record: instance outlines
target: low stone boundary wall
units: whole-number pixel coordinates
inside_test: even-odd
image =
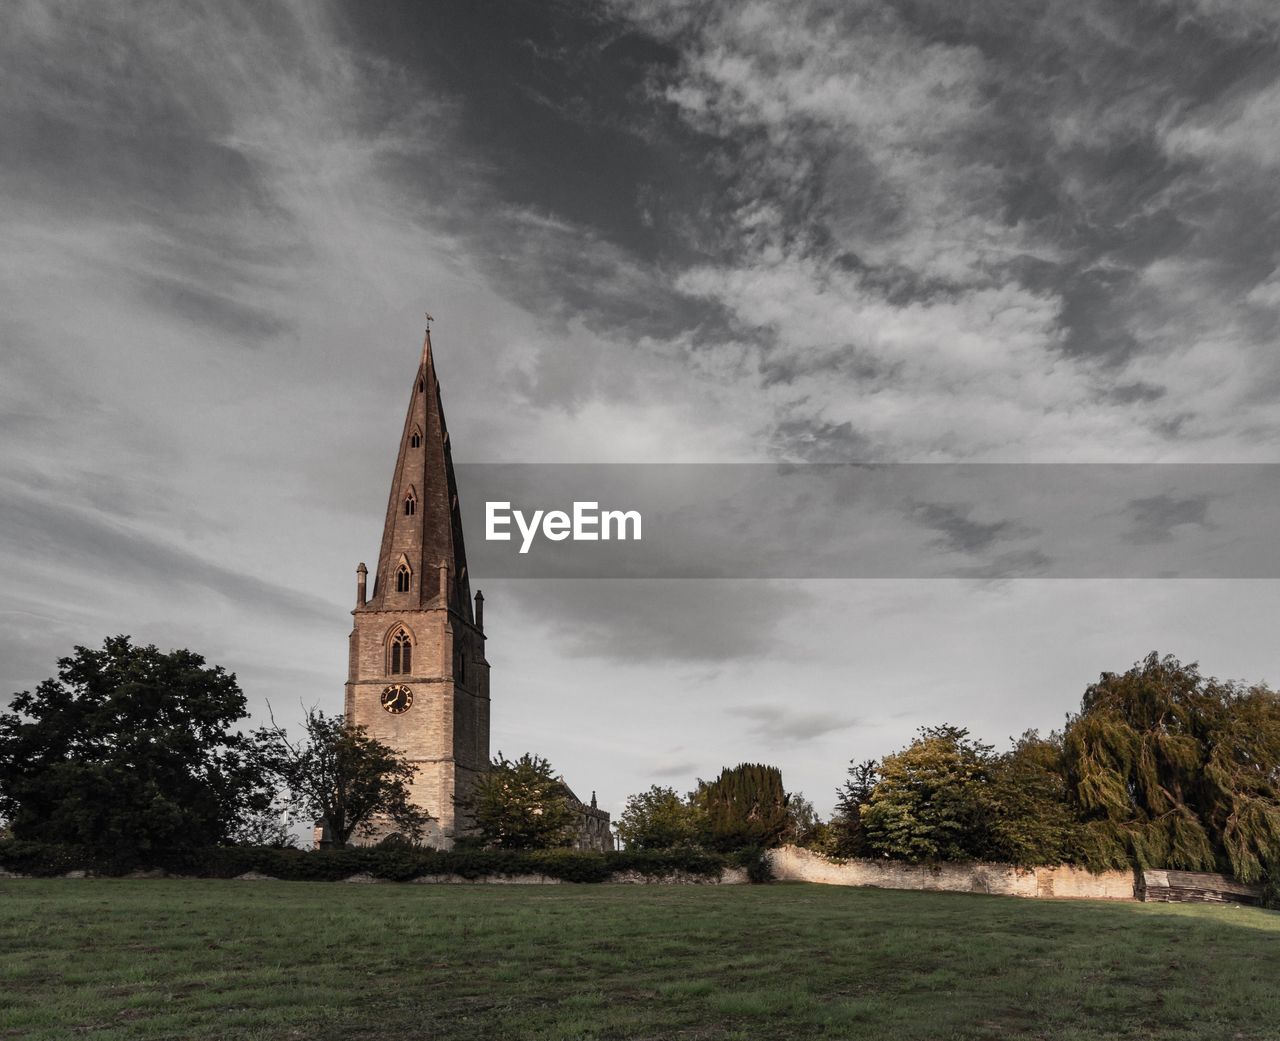
[[[591,884],[685,885],[726,885],[749,884],[746,869],[734,868],[724,868],[718,876],[706,876],[683,871],[660,874],[646,874],[638,871],[614,872],[602,883],[586,883]],[[457,875],[424,875],[411,880],[411,884],[563,884],[564,880],[546,875],[526,874],[522,875],[489,875],[476,878],[467,878]],[[351,882],[364,880],[353,877],[344,881]],[[370,877],[368,881],[379,881]]]
[[[768,853],[774,877],[780,880],[804,881],[825,884],[912,890],[943,891],[995,894],[1035,898],[1080,898],[1130,900],[1138,898],[1134,875],[1126,870],[1094,874],[1084,869],[1066,865],[1025,869],[1006,864],[973,862],[964,863],[913,864],[887,860],[864,860],[834,861],[812,851],[785,845]]]

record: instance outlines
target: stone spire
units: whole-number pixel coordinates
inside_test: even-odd
[[[425,334],[421,359],[413,384],[393,477],[372,594],[365,608],[372,610],[422,610],[446,606],[471,623],[473,616],[459,508],[449,440],[433,358],[429,326]]]

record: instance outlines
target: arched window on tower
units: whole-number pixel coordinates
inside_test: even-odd
[[[390,643],[390,657],[389,670],[391,674],[411,674],[412,642],[406,630],[402,628],[396,632]]]
[[[416,428],[411,432],[410,443],[411,447],[416,449],[421,446],[422,436],[420,431]]]
[[[406,593],[410,591],[411,572],[407,564],[401,563],[396,572],[396,592]]]
[[[416,495],[412,487],[407,494],[404,503],[404,509],[405,515],[411,516],[416,513]]]

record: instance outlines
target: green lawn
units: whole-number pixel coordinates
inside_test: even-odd
[[[1280,915],[1254,909],[1045,901],[785,884],[747,887],[635,886],[441,886],[166,880],[0,880],[0,1038],[657,1039],[869,1038],[884,1041],[933,1038],[1083,1038],[1272,1039],[1280,1036]]]

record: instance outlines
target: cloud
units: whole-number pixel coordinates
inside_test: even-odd
[[[1167,392],[1166,388],[1141,381],[1136,381],[1132,383],[1117,385],[1110,388],[1106,392],[1110,399],[1122,404],[1154,401],[1164,396]]]
[[[766,704],[740,707],[737,712],[756,722],[749,730],[753,735],[787,741],[807,741],[850,729],[861,724],[860,718],[832,711],[807,711],[788,706]]]
[[[1266,127],[1275,93],[1276,20],[1255,4],[1226,15],[1213,3],[965,6],[940,3],[832,5],[812,0],[781,21],[765,3],[690,5],[646,1],[613,5],[636,25],[679,50],[680,64],[656,70],[657,95],[734,157],[722,217],[736,230],[737,251],[684,271],[680,287],[769,332],[757,344],[778,447],[804,457],[873,449],[879,458],[1169,458],[1211,458],[1228,446],[1248,453],[1280,436],[1280,415],[1248,390],[1248,377],[1280,375],[1265,346],[1277,320],[1263,286],[1273,270],[1273,201],[1263,200],[1255,169],[1272,163]],[[791,429],[841,430],[859,434],[852,445],[793,438]],[[1203,355],[1215,358],[1217,373],[1205,395]]]
[[[424,308],[437,315],[437,355],[457,458],[500,461],[1271,460],[1280,434],[1274,124],[1278,17],[1265,0],[957,4],[944,0],[793,4],[642,0],[604,5],[460,5],[308,3],[131,6],[15,0],[0,11],[0,134],[8,145],[0,194],[0,425],[5,437],[0,564],[9,576],[1,662],[15,687],[47,674],[58,653],[113,631],[197,649],[239,671],[253,702],[340,704],[353,565],[374,552]],[[1168,641],[1168,613],[1180,604],[1179,638],[1205,639],[1203,596],[1058,584],[921,583],[902,606],[841,604],[838,583],[514,583],[494,602],[495,704],[495,721],[528,741],[570,740],[566,776],[640,791],[669,719],[684,718],[713,766],[771,752],[767,722],[795,735],[842,723],[848,675],[869,676],[849,710],[874,721],[884,703],[928,723],[968,703],[977,728],[1003,734],[1007,718],[1049,727],[1080,686],[1047,695],[1043,677],[1088,676]],[[963,512],[906,535],[984,551],[971,575],[1039,574],[1059,565],[1012,541],[1001,512]],[[1223,585],[1218,649],[1262,675],[1266,612]],[[1108,518],[1134,527],[1181,574],[1196,512],[1178,503]],[[791,712],[723,736],[734,705],[774,704],[783,689]],[[799,737],[784,764],[811,791],[829,783]],[[782,496],[774,506],[801,536],[821,507]],[[840,753],[881,754],[910,730],[870,734]],[[1214,498],[1213,510],[1266,515],[1255,500]],[[990,662],[1002,653],[1020,661],[993,681]],[[1021,597],[1006,613],[982,604]]]
[[[47,578],[65,586],[74,586],[77,575],[90,575],[95,582],[110,581],[139,591],[158,586],[186,591],[188,595],[216,594],[235,604],[253,604],[257,610],[275,611],[295,617],[331,623],[342,615],[339,607],[293,591],[287,585],[270,583],[206,559],[193,552],[66,499],[52,501],[22,492],[9,484],[2,493],[7,524],[0,531],[0,552],[13,557],[29,553],[45,563]]]
[[[650,773],[656,778],[693,778],[700,768],[699,764],[691,760],[674,761],[666,760],[658,763],[651,768]]]
[[[854,428],[851,421],[836,423],[810,417],[780,420],[777,424],[773,436],[773,442],[784,457],[812,461],[821,461],[834,459],[855,460],[869,457],[873,452],[872,440]]]
[[[1175,529],[1182,526],[1192,526],[1207,530],[1213,527],[1208,517],[1210,497],[1206,495],[1182,497],[1161,494],[1155,496],[1132,500],[1127,504],[1126,511],[1130,519],[1130,529],[1122,535],[1125,541],[1137,544],[1146,544],[1170,542],[1175,538]]]
[[[982,522],[971,519],[972,507],[938,503],[917,503],[912,512],[914,517],[926,527],[939,533],[943,544],[953,550],[964,553],[983,553],[998,541],[1020,538],[1035,533],[1024,526],[1009,520]]]
[[[599,659],[625,664],[652,662],[698,663],[788,657],[804,654],[802,642],[779,642],[771,637],[780,617],[795,617],[813,602],[812,595],[793,583],[753,581],[559,579],[503,582],[499,588],[517,604],[516,610],[536,619],[563,655],[571,659]]]

